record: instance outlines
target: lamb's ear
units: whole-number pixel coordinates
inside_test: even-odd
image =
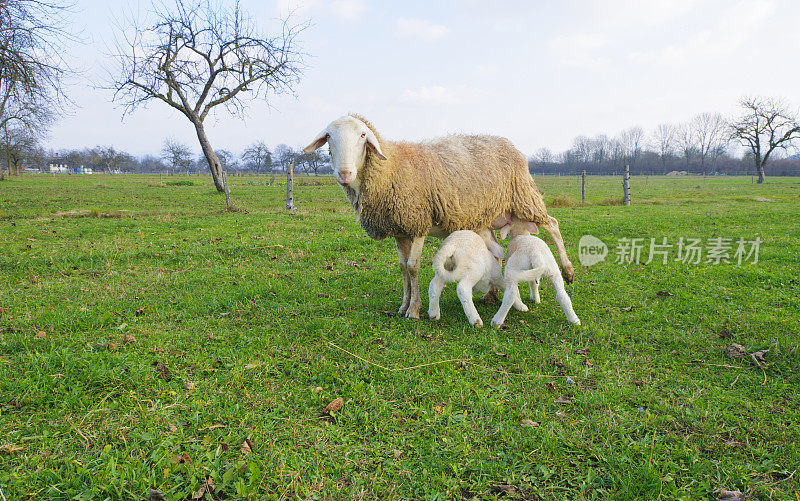
[[[328,141],[328,137],[327,128],[318,134],[318,135],[310,144],[302,150],[306,153],[311,153],[324,145]]]
[[[508,235],[509,231],[510,233],[511,225],[507,224],[501,228],[500,229],[500,237],[501,239],[505,239]]]
[[[487,242],[487,248],[495,258],[502,260],[504,258],[504,254],[502,246],[495,242]]]
[[[538,234],[539,230],[537,225],[533,222],[526,222],[525,227],[526,225],[526,228],[529,232],[534,234]]]
[[[375,135],[371,130],[367,129],[366,133],[366,138],[367,142],[374,150],[377,156],[382,160],[387,160],[383,153],[381,149],[378,141]]]

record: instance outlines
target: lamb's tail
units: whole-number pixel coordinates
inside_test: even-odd
[[[446,248],[442,248],[435,256],[432,264],[434,272],[447,282],[453,282],[457,281],[459,277],[456,276],[454,272],[457,268],[464,250],[457,247],[450,247]]]
[[[528,282],[538,280],[543,276],[544,266],[540,265],[531,269],[517,272],[516,275],[517,280],[521,282],[523,281]]]

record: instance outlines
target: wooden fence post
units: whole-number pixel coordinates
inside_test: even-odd
[[[585,194],[585,190],[586,172],[584,169],[582,173],[581,191],[581,195],[582,203],[585,203],[585,198],[586,200]]]
[[[623,203],[626,207],[630,205],[630,188],[629,184],[630,180],[630,174],[629,167],[627,164],[625,167],[625,172],[623,180]]]
[[[293,163],[290,163],[287,172],[286,203],[286,207],[288,211],[292,211],[294,209],[293,198]]]

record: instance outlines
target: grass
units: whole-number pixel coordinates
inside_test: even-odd
[[[294,188],[297,212],[286,214],[283,188],[267,177],[231,178],[234,202],[247,211],[231,213],[206,177],[191,179],[195,184],[161,187],[149,176],[101,176],[65,176],[28,176],[0,182],[0,488],[8,499],[142,499],[154,487],[169,500],[204,499],[432,499],[716,499],[715,489],[741,490],[755,499],[797,499],[800,473],[800,358],[797,314],[800,309],[800,180],[773,178],[757,186],[748,178],[632,178],[632,207],[603,204],[620,198],[620,178],[589,177],[586,204],[553,209],[576,267],[576,282],[567,288],[583,326],[569,327],[548,285],[531,313],[510,312],[507,330],[470,329],[451,286],[442,295],[442,321],[396,318],[402,288],[393,241],[371,242],[359,228],[341,191],[328,178]],[[588,233],[610,244],[623,237],[762,238],[759,264],[615,264],[613,256],[590,268],[578,266],[577,241]],[[537,177],[548,202],[558,195],[580,201],[579,177]],[[732,341],[752,352],[770,348],[763,366],[724,355]],[[420,284],[426,289],[435,239],[425,247]],[[345,406],[331,418],[321,418],[322,408],[340,396]],[[486,324],[497,307],[476,303]],[[213,496],[200,490],[213,482]]]

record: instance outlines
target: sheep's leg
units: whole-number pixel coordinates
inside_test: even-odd
[[[538,304],[540,303],[539,284],[540,280],[536,279],[528,282],[530,293],[530,298],[534,303]]]
[[[445,286],[445,282],[437,274],[431,281],[429,287],[429,305],[428,314],[429,318],[436,320],[440,320],[440,307],[439,302],[441,293]]]
[[[554,274],[549,278],[556,292],[556,299],[564,312],[569,322],[576,325],[580,325],[580,321],[574,311],[571,300],[565,289],[564,282],[561,276]]]
[[[483,327],[483,323],[475,306],[472,298],[474,282],[470,281],[469,277],[460,281],[457,286],[457,294],[462,304],[465,313],[471,325],[477,327]]]
[[[398,314],[400,316],[404,316],[408,309],[411,297],[411,284],[409,275],[407,270],[408,266],[408,262],[411,245],[411,239],[405,238],[396,238],[396,243],[398,254],[399,267],[402,275],[404,291],[403,294],[403,299]]]
[[[510,310],[519,298],[518,282],[513,278],[507,278],[505,281],[505,285],[503,299],[501,306],[491,321],[491,325],[496,328],[499,328],[504,322]]]
[[[574,280],[574,268],[567,255],[563,240],[557,220],[551,216],[547,216],[547,220],[544,224],[540,223],[538,224],[544,227],[554,241],[557,248],[561,269],[562,276],[567,283],[572,283]]]
[[[421,306],[421,301],[418,280],[421,256],[423,246],[425,237],[414,237],[411,243],[407,264],[407,272],[410,282],[410,298],[405,315],[407,318],[418,319]]]

